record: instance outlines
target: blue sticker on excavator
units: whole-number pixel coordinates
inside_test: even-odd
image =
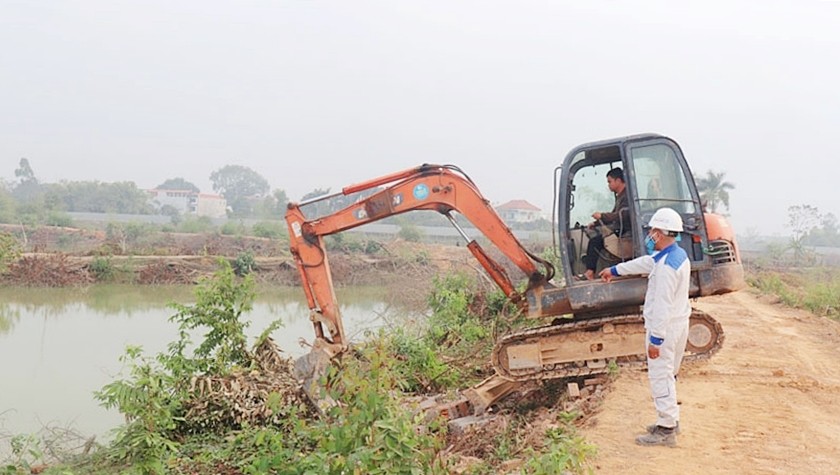
[[[424,184],[422,183],[415,186],[413,190],[413,196],[418,200],[425,200],[429,195],[429,188]]]

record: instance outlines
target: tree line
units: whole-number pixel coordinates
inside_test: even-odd
[[[178,214],[165,206],[157,207],[152,203],[146,190],[138,188],[134,182],[66,181],[55,183],[45,183],[39,180],[29,160],[23,157],[14,172],[15,180],[0,182],[0,222],[11,223],[64,225],[70,219],[63,213],[76,212],[131,214]],[[280,219],[284,214],[288,198],[282,189],[272,190],[267,180],[253,169],[239,165],[228,165],[212,172],[210,179],[214,191],[226,199],[228,217],[241,218]],[[201,191],[196,185],[181,177],[168,178],[155,188],[165,190],[177,190],[197,193]]]

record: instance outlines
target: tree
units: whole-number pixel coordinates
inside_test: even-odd
[[[54,194],[56,199],[62,203],[65,210],[75,212],[118,213],[131,214],[149,214],[154,210],[145,191],[139,189],[134,182],[123,182],[103,183],[96,181],[80,181],[78,182],[62,182],[58,184],[51,184],[49,188],[50,193]]]
[[[161,184],[156,187],[156,189],[163,190],[187,190],[192,191],[197,193],[201,191],[196,185],[188,181],[181,177],[177,177],[168,179]]]
[[[266,196],[261,202],[256,205],[255,210],[255,215],[264,219],[281,219],[285,214],[286,207],[289,201],[284,190],[276,189],[271,194]]]
[[[224,197],[234,216],[246,216],[252,213],[252,204],[255,199],[262,198],[270,189],[268,181],[257,172],[247,167],[238,165],[228,165],[211,173],[210,178],[214,190]]]
[[[21,158],[19,163],[19,167],[15,171],[15,176],[19,178],[21,184],[28,183],[32,183],[37,184],[38,181],[31,167],[27,158]]]
[[[724,180],[725,172],[716,173],[710,169],[705,176],[696,180],[697,186],[701,199],[712,213],[717,212],[718,206],[722,203],[729,211],[729,191],[735,188],[733,184]]]
[[[14,187],[13,194],[14,198],[20,203],[24,204],[33,202],[38,200],[41,194],[41,187],[29,163],[27,158],[20,158],[19,166],[15,171],[15,176],[19,179],[19,183]]]
[[[820,219],[818,208],[808,205],[797,205],[788,207],[789,220],[788,222],[791,232],[791,238],[790,247],[794,252],[794,257],[799,261],[811,261],[813,257],[804,246],[804,240],[815,228]]]
[[[812,229],[802,241],[813,246],[840,247],[840,229],[838,226],[838,219],[834,214],[829,212],[820,216],[820,226]]]

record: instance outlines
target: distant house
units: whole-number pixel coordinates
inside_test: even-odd
[[[206,216],[212,218],[221,218],[226,217],[226,201],[221,195],[199,193],[191,190],[172,190],[155,189],[151,190],[147,190],[150,199],[155,208],[159,210],[165,206],[169,206],[175,209],[182,215]]]
[[[496,207],[496,210],[502,219],[508,223],[516,223],[533,222],[540,218],[540,213],[541,209],[524,200],[513,200]]]

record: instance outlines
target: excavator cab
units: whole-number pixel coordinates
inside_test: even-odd
[[[609,286],[609,294],[592,289],[601,285],[599,281],[586,281],[580,277],[585,269],[583,258],[591,250],[587,244],[598,228],[604,239],[603,249],[598,249],[596,274],[601,269],[645,254],[644,239],[649,230],[647,224],[654,212],[661,207],[670,207],[681,215],[685,229],[678,239],[692,263],[692,296],[699,296],[730,292],[743,286],[743,273],[736,247],[734,234],[721,217],[704,213],[693,176],[678,144],[669,138],[654,134],[644,134],[585,144],[575,148],[566,157],[559,173],[557,225],[562,261],[562,273],[578,316],[613,314],[622,306],[627,312],[637,308],[647,280],[642,277],[624,279]],[[606,173],[616,168],[622,168],[628,207],[625,213],[619,212],[620,220],[609,227],[593,223],[592,213],[612,211],[616,196],[607,188]],[[596,298],[582,295],[596,291]],[[575,304],[577,293],[581,299]],[[576,292],[574,288],[587,289]]]

